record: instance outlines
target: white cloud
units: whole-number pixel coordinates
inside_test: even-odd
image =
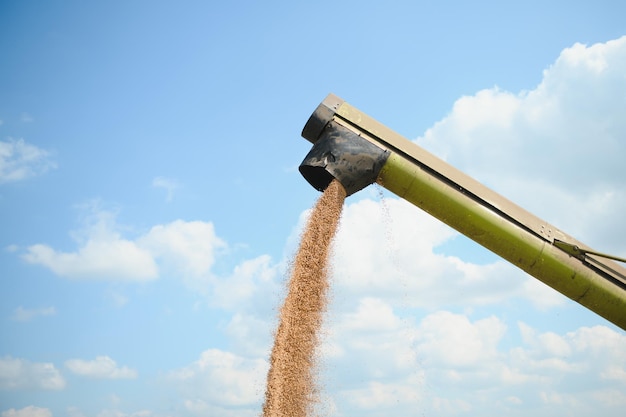
[[[56,163],[52,160],[52,156],[50,152],[28,143],[21,139],[16,139],[10,138],[5,141],[0,141],[0,184],[5,183],[23,180],[43,173],[56,167]]]
[[[29,321],[37,317],[42,316],[47,316],[56,315],[57,311],[54,306],[35,309],[27,309],[19,305],[14,311],[11,319],[16,321],[25,322]]]
[[[253,259],[245,260],[235,267],[231,275],[215,281],[211,297],[211,301],[212,305],[229,310],[241,308],[242,305],[248,305],[254,307],[251,303],[258,302],[259,291],[269,294],[276,288],[276,280],[278,273],[278,267],[272,263],[271,257],[264,255]]]
[[[462,260],[459,256],[439,253],[438,248],[458,236],[452,229],[403,200],[392,198],[379,202],[366,199],[346,205],[335,243],[332,263],[333,289],[339,301],[348,295],[365,297],[374,294],[396,305],[431,308],[440,308],[445,305],[474,306],[501,304],[506,299],[521,298],[543,308],[563,305],[564,297],[549,288],[541,285],[521,271],[501,259],[484,265]]]
[[[261,359],[253,359],[239,356],[233,353],[215,349],[208,349],[201,354],[198,360],[187,366],[174,371],[169,374],[168,379],[179,388],[185,400],[185,405],[188,410],[198,412],[212,409],[216,412],[210,415],[233,415],[234,411],[246,412],[245,408],[259,406],[262,398],[265,379],[268,368],[267,362]]]
[[[2,412],[1,416],[4,417],[52,417],[52,413],[49,409],[45,408],[36,407],[31,405],[18,410],[13,408]]]
[[[603,415],[620,416],[626,395],[614,395],[626,389],[626,336],[603,326],[585,327],[565,333],[539,331],[524,323],[509,329],[501,318],[492,315],[473,320],[466,315],[443,310],[426,315],[417,323],[412,316],[414,309],[400,315],[401,308],[394,308],[380,299],[368,298],[359,300],[353,311],[332,312],[321,351],[323,355],[323,386],[337,408],[337,415],[344,413],[372,416],[388,414],[405,415],[418,408],[427,414],[450,416],[462,412],[480,412],[484,415],[502,414],[551,416],[556,413],[577,416],[589,415],[590,411],[602,409]],[[508,347],[518,331],[522,341]]]
[[[103,379],[132,379],[137,378],[137,371],[125,366],[119,367],[114,360],[107,356],[98,356],[93,360],[71,359],[66,361],[65,365],[69,370],[78,375],[92,378]]]
[[[190,281],[208,279],[210,269],[214,263],[216,252],[227,245],[216,235],[211,222],[177,220],[168,224],[154,226],[146,233],[134,239],[124,238],[120,231],[121,227],[115,223],[115,213],[101,209],[95,204],[88,204],[88,209],[92,211],[88,218],[85,226],[72,234],[79,247],[73,252],[60,251],[44,244],[36,244],[28,247],[22,258],[30,263],[45,266],[59,276],[76,279],[91,279],[133,281],[147,281],[157,279],[164,268],[170,268],[174,274]]]
[[[207,276],[215,261],[216,251],[226,247],[225,242],[218,238],[215,232],[213,224],[209,222],[177,220],[168,224],[155,226],[145,235],[136,240],[141,247],[148,249],[155,258],[161,258],[180,271],[186,276],[195,278]]]
[[[6,356],[0,359],[0,389],[29,389],[60,390],[65,388],[66,384],[65,380],[59,371],[55,368],[54,364],[45,362],[41,363],[33,362],[24,359],[14,358],[10,356]]]
[[[171,202],[174,195],[174,191],[180,187],[180,184],[176,180],[169,178],[159,176],[154,178],[152,182],[152,186],[156,188],[162,188],[166,190],[166,201]]]
[[[45,266],[60,276],[77,279],[94,279],[140,281],[148,281],[158,277],[158,268],[152,254],[147,250],[139,246],[135,241],[123,238],[115,221],[116,213],[101,209],[98,202],[89,202],[79,208],[86,212],[83,228],[71,234],[80,246],[75,252],[67,252],[59,251],[45,244],[30,245],[22,256],[27,262]]]
[[[271,346],[270,337],[276,326],[273,320],[267,318],[273,318],[273,314],[267,314],[259,315],[241,311],[233,314],[224,328],[225,333],[236,348],[237,352],[253,357],[265,357],[268,353]]]
[[[622,220],[626,205],[626,165],[623,158],[626,153],[626,99],[626,36],[616,40],[589,46],[578,44],[564,50],[554,64],[544,71],[542,82],[534,89],[515,94],[494,87],[457,100],[448,116],[436,124],[417,140],[420,144],[512,200],[572,235],[603,250],[626,254],[626,244],[621,238],[626,232],[626,224]]]
[[[585,327],[561,335],[554,332],[541,333],[524,323],[518,323],[524,344],[509,351],[509,365],[513,368],[523,370],[529,378],[525,382],[532,382],[541,400],[547,404],[554,404],[565,407],[584,404],[584,409],[591,409],[605,406],[611,413],[612,407],[623,406],[625,397],[612,395],[616,389],[622,391],[626,386],[626,380],[620,378],[626,368],[626,336],[603,326]],[[613,398],[613,404],[604,399]]]
[[[369,332],[376,331],[395,331],[399,329],[401,325],[400,321],[393,313],[392,307],[379,299],[370,297],[359,299],[357,310],[353,313],[347,313],[341,327],[341,331],[365,331]]]
[[[27,253],[22,257],[27,261],[34,264],[40,264],[50,269],[57,275],[70,278],[126,280],[145,281],[157,278],[158,274],[158,269],[150,253],[139,247],[134,242],[112,235],[111,238],[102,240],[98,239],[90,240],[76,252],[59,252],[47,245],[39,244],[30,246]]]
[[[427,363],[437,367],[458,369],[463,368],[481,367],[490,362],[497,361],[499,353],[497,347],[506,330],[506,326],[499,318],[492,316],[472,323],[467,316],[441,311],[430,315],[424,318],[417,329],[417,353]]]
[[[336,415],[350,414],[375,415],[383,410],[391,415],[407,414],[407,410],[422,402],[424,397],[424,376],[414,344],[416,335],[415,326],[412,318],[398,316],[390,304],[378,298],[367,297],[358,300],[353,310],[338,312],[334,310],[329,311],[327,323],[321,334],[320,359],[320,386],[323,390],[323,397],[330,397],[333,407],[337,409]]]
[[[385,409],[392,414],[400,403],[404,407],[419,407],[424,400],[421,392],[423,387],[420,380],[412,379],[406,380],[397,380],[393,382],[388,382],[370,381],[362,388],[346,390],[342,394],[350,404],[362,410]]]

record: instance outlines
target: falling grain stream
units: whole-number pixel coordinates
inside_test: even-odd
[[[310,414],[316,399],[316,390],[314,372],[315,349],[318,343],[318,332],[321,325],[326,303],[328,285],[327,264],[331,244],[337,228],[346,194],[342,185],[337,181],[332,181],[318,201],[312,212],[301,238],[300,246],[294,261],[288,286],[288,292],[279,315],[279,323],[271,355],[263,413],[263,417],[304,417]]]

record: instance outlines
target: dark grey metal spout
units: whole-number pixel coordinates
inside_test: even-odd
[[[351,195],[375,182],[381,169],[389,156],[390,152],[377,146],[345,127],[331,121],[324,128],[300,166],[299,171],[310,184],[319,191],[325,190],[333,179],[337,179],[345,188],[347,196]]]

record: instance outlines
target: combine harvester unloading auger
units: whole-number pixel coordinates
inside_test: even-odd
[[[420,208],[571,299],[626,330],[626,268],[613,261],[626,262],[626,259],[597,252],[511,202],[335,96],[331,94],[319,105],[304,127],[302,136],[313,143],[313,147],[300,166],[300,171],[309,183],[318,190],[323,191],[335,177],[343,186],[348,196],[375,182],[390,191]]]

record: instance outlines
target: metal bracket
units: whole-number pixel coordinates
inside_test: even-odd
[[[557,239],[554,239],[553,245],[564,251],[570,255],[575,257],[581,260],[586,260],[588,255],[593,255],[608,259],[626,263],[626,258],[622,258],[617,256],[607,254],[587,249],[583,249],[576,245],[571,244]]]

